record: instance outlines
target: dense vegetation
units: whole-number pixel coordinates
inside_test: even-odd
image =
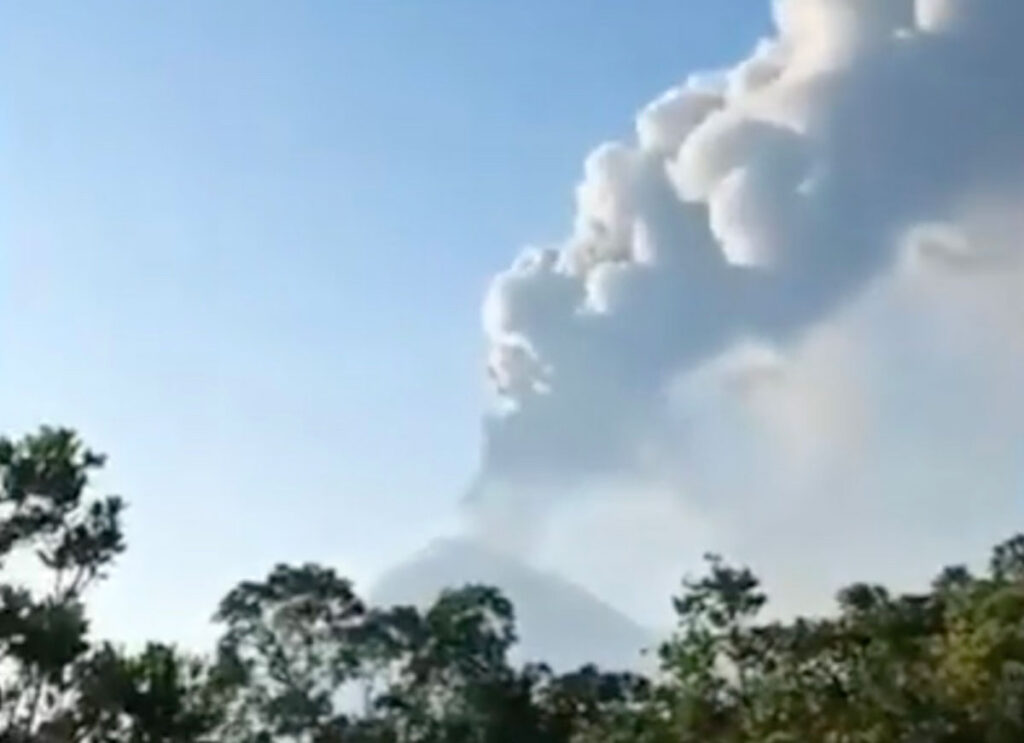
[[[0,741],[120,742],[207,741],[326,743],[615,743],[636,742],[1015,743],[1024,740],[1024,537],[1014,538],[995,548],[987,574],[975,577],[962,567],[947,568],[921,595],[893,595],[878,585],[854,585],[840,592],[834,617],[771,623],[757,619],[767,600],[753,574],[710,557],[703,578],[684,582],[675,606],[679,627],[659,650],[661,672],[652,679],[588,668],[557,675],[543,665],[514,666],[507,656],[516,639],[513,608],[498,591],[479,585],[445,592],[430,609],[369,607],[356,596],[349,582],[324,566],[277,566],[264,579],[242,583],[228,593],[215,613],[222,634],[215,653],[201,658],[157,642],[135,652],[91,640],[83,599],[124,548],[120,498],[91,499],[89,478],[104,463],[69,431],[45,429],[15,442],[0,438],[0,556],[4,569],[0,598]]]

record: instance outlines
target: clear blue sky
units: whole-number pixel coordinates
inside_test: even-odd
[[[127,636],[195,637],[218,597],[238,578],[257,575],[276,560],[316,559],[364,579],[415,548],[445,519],[475,465],[482,383],[478,304],[487,281],[525,242],[559,238],[570,221],[572,191],[584,153],[604,139],[629,135],[637,108],[689,72],[735,60],[768,28],[767,0],[350,0],[335,2],[11,2],[0,5],[0,430],[15,434],[45,422],[70,424],[112,458],[105,485],[128,496],[130,549],[97,604],[99,629]]]

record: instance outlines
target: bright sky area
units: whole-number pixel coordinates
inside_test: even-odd
[[[483,385],[479,303],[488,280],[525,242],[554,240],[566,232],[581,158],[598,141],[630,134],[629,113],[690,72],[730,62],[748,50],[769,24],[764,0],[592,0],[143,3],[121,2],[6,3],[0,14],[0,431],[16,435],[44,422],[71,425],[112,460],[102,485],[129,498],[128,550],[95,607],[99,631],[134,640],[149,636],[198,639],[218,597],[232,584],[281,560],[322,560],[365,582],[443,528],[476,463]]]

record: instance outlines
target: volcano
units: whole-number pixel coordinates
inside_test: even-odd
[[[571,670],[590,662],[610,670],[637,670],[650,664],[650,656],[643,653],[654,646],[653,634],[585,589],[553,573],[536,569],[515,558],[469,539],[438,539],[418,554],[385,574],[371,592],[371,599],[378,605],[410,604],[422,607],[431,604],[444,589],[461,587],[467,584],[483,584],[497,587],[514,603],[519,641],[515,654],[517,661],[542,661],[559,671]]]

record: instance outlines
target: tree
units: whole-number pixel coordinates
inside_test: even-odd
[[[45,428],[18,441],[0,437],[0,563],[7,578],[0,586],[0,729],[6,741],[35,740],[36,733],[51,721],[67,713],[74,701],[73,675],[75,664],[88,650],[84,594],[124,548],[121,526],[122,502],[116,495],[91,500],[87,495],[92,475],[104,465],[104,457],[86,448],[71,430]],[[21,581],[9,578],[12,565],[21,569]]]
[[[125,654],[109,644],[103,644],[78,663],[74,679],[77,697],[73,711],[50,725],[50,734],[54,740],[72,740],[84,743],[118,742],[125,743],[195,743],[217,740],[232,690],[217,677],[215,671],[203,658],[184,654],[167,645],[150,643],[136,655]]]
[[[514,606],[494,587],[471,585],[443,592],[430,607],[368,607],[347,579],[320,565],[277,566],[263,580],[242,582],[227,594],[214,615],[224,631],[212,659],[154,641],[137,652],[90,641],[84,597],[124,548],[119,497],[91,498],[91,479],[104,462],[68,430],[47,428],[17,441],[0,439],[0,743],[524,743],[1015,743],[1024,739],[1024,535],[995,546],[986,575],[976,576],[960,565],[944,569],[925,593],[896,594],[879,585],[856,583],[841,590],[831,616],[774,621],[760,619],[767,597],[754,573],[709,555],[705,575],[684,581],[681,595],[673,599],[678,628],[660,649],[661,672],[650,679],[588,666],[559,675],[540,662],[517,666],[509,660],[516,638]]]
[[[215,618],[226,627],[219,645],[218,675],[234,690],[228,720],[221,733],[225,740],[368,743],[567,743],[586,725],[597,725],[604,710],[642,688],[642,680],[625,674],[606,674],[592,667],[559,677],[542,665],[512,666],[507,656],[516,639],[512,604],[494,588],[472,585],[444,592],[424,611],[408,606],[369,608],[355,595],[349,582],[317,564],[298,567],[279,565],[262,581],[245,581],[224,598]]]
[[[754,621],[765,600],[748,570],[731,568],[712,557],[708,576],[684,583],[684,594],[675,601],[681,629],[662,648],[663,675],[645,703],[589,741],[686,741],[795,743],[805,741],[864,743],[1010,743],[1024,738],[1024,539],[1016,537],[994,548],[989,577],[976,578],[962,567],[947,568],[936,578],[930,593],[894,595],[879,585],[855,584],[838,593],[838,612],[832,617],[764,623]]]
[[[218,646],[218,665],[220,676],[237,689],[225,733],[228,739],[243,741],[284,740],[300,742],[327,741],[331,732],[344,730],[349,718],[339,711],[339,696],[361,666],[358,644],[366,611],[347,580],[320,566],[310,564],[299,567],[278,565],[264,581],[241,583],[222,600],[214,619],[227,628]]]

